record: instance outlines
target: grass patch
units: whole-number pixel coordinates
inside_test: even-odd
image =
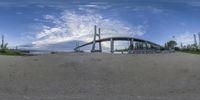
[[[0,50],[0,55],[4,55],[13,56],[22,56],[24,55],[20,52],[15,50],[5,49],[4,50]]]
[[[181,52],[187,53],[196,54],[200,55],[200,50],[181,50]]]

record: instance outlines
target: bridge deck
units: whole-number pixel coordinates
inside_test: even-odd
[[[112,39],[114,41],[131,41],[131,40],[139,42],[144,42],[150,44],[151,44],[157,47],[161,47],[161,46],[155,43],[145,40],[131,37],[108,37],[110,38],[105,38],[98,40],[94,41],[98,43],[99,42],[103,42],[110,41]],[[90,42],[89,42],[85,44],[79,46],[74,49],[75,50],[77,50],[82,47],[89,45],[93,43],[93,41],[92,41]]]

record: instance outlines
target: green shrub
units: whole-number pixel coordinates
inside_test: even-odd
[[[19,55],[22,55],[22,53],[18,51],[7,49],[4,49],[0,50],[0,55],[17,55],[15,56]]]
[[[182,51],[182,52],[195,54],[200,54],[200,50],[198,49],[185,49],[180,51]]]

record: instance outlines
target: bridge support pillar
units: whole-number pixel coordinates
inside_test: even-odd
[[[145,43],[145,52],[147,55],[148,51],[147,52],[148,49],[148,45],[146,41]]]
[[[130,45],[133,46],[132,50],[133,48],[134,50],[134,48],[133,37],[130,41]]]
[[[145,49],[148,49],[148,45],[146,41],[145,44]]]
[[[99,27],[98,31],[99,35],[99,41],[101,38],[101,29]],[[99,43],[99,49],[101,53],[102,51],[101,40]]]
[[[112,38],[110,40],[110,52],[113,53],[114,53],[114,42]]]
[[[133,45],[133,39],[130,40],[130,45]]]
[[[96,24],[94,27],[94,36],[93,41],[92,48],[91,52],[94,52],[95,50],[96,38],[96,33],[97,35],[96,28]]]
[[[96,37],[98,37],[100,41],[101,36],[100,38],[100,27],[98,30],[98,34],[97,31],[97,26],[95,24],[94,29],[94,37],[92,45],[92,49],[91,52],[102,52],[101,42],[99,42],[99,50],[94,49],[96,48],[96,39],[97,41]]]

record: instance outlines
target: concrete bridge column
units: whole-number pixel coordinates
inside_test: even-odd
[[[99,41],[101,38],[101,34],[100,36],[101,32],[101,30],[100,27],[98,31],[99,35]],[[102,49],[101,42],[99,42],[99,49],[101,53],[102,51]]]
[[[148,49],[148,45],[146,41],[145,43],[145,52],[147,55],[148,51],[147,52]]]
[[[133,45],[133,39],[130,40],[130,45]]]
[[[113,53],[114,51],[114,41],[111,37],[110,42],[110,52]]]
[[[133,38],[132,38],[128,41],[130,41],[130,47],[128,51],[128,53],[133,53],[134,51],[133,52],[134,48]]]
[[[92,45],[92,49],[91,52],[94,52],[95,50],[96,39],[97,29],[96,31],[97,26],[95,24],[94,29],[94,36]]]
[[[150,46],[151,50],[153,47],[153,45],[151,43]]]
[[[145,49],[148,49],[148,45],[146,41],[145,44]]]
[[[99,42],[99,46],[98,50],[94,48],[96,48],[96,42],[97,38],[95,37],[98,37],[100,41],[101,37],[100,36],[101,32],[101,29],[99,27],[98,32],[97,34],[97,26],[95,24],[94,29],[94,39],[93,39],[91,52],[102,52],[101,41]]]
[[[134,49],[133,40],[133,37],[130,42],[130,45],[132,45]]]

